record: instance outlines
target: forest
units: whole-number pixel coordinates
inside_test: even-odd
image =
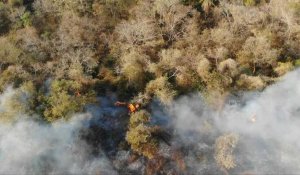
[[[300,0],[0,0],[0,174],[79,174],[120,175],[135,174],[156,175],[239,174],[243,175],[268,174],[300,174],[300,143],[297,139],[300,135],[300,102],[300,72],[296,70],[300,65]],[[126,104],[139,104],[133,112],[128,111]],[[116,101],[125,105],[115,105]]]

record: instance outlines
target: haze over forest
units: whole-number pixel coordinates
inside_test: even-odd
[[[0,0],[0,174],[86,174],[109,175],[205,175],[218,174],[223,175],[300,174],[300,68],[300,0]]]

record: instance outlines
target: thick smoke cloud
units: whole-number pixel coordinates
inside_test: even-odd
[[[235,167],[226,172],[230,174],[299,174],[300,170],[300,118],[300,69],[290,73],[281,81],[269,87],[262,92],[246,93],[241,93],[237,96],[228,98],[222,110],[217,111],[206,104],[200,95],[192,95],[183,97],[175,101],[172,106],[164,110],[154,102],[152,106],[152,122],[165,127],[173,131],[172,147],[162,146],[160,152],[162,156],[169,158],[172,150],[182,150],[186,167],[185,174],[224,174],[224,170],[220,169],[216,162],[216,139],[229,133],[235,133],[238,137],[237,145],[232,153],[235,158]],[[87,113],[75,115],[70,121],[59,121],[51,125],[47,125],[36,121],[24,114],[17,113],[20,119],[13,123],[0,123],[0,174],[103,174],[107,175],[122,174],[126,172],[135,172],[133,174],[143,174],[146,162],[143,157],[132,163],[126,164],[130,153],[117,147],[119,142],[123,139],[127,129],[125,114],[127,110],[116,108],[112,105],[116,99],[112,96],[111,99],[100,98],[101,105],[87,106]],[[10,88],[0,96],[0,108],[2,112],[7,109],[5,101],[9,99],[15,92]],[[98,131],[90,135],[85,134],[91,131]],[[169,169],[174,164],[169,164]]]
[[[250,172],[254,174],[300,174],[300,140],[299,142],[300,133],[300,70],[297,70],[285,76],[283,80],[269,87],[262,92],[250,93],[243,93],[237,98],[229,98],[221,111],[215,111],[203,102],[200,95],[196,95],[179,99],[170,109],[170,115],[175,118],[175,128],[177,129],[178,137],[181,138],[182,142],[190,146],[193,145],[196,147],[191,154],[195,156],[198,150],[202,154],[208,153],[214,154],[215,141],[217,137],[227,133],[235,133],[240,137],[236,148],[233,153],[236,158],[236,166],[230,173]],[[190,162],[190,166],[194,171],[195,174],[216,173],[222,172],[214,172],[215,162],[214,157],[211,156],[207,161],[194,161]],[[186,160],[191,159],[191,157],[186,157]]]
[[[36,120],[36,117],[26,115],[23,110],[19,110],[18,106],[13,108],[11,104],[26,106],[26,94],[20,94],[25,96],[18,103],[13,103],[18,92],[10,87],[0,96],[0,110],[1,118],[9,116],[17,120],[11,124],[3,120],[0,124],[0,174],[118,174],[113,168],[111,163],[103,152],[101,145],[93,147],[83,139],[83,134],[87,135],[88,131],[93,119],[96,115],[92,112],[87,112],[83,114],[74,115],[71,121],[58,121],[50,125]],[[100,119],[103,115],[98,112],[96,116]],[[96,109],[99,111],[104,111],[105,107]],[[99,137],[97,141],[101,141]]]
[[[87,116],[86,115],[76,116],[72,121],[66,122],[58,122],[50,126],[43,125],[36,122],[27,120],[25,121],[19,121],[11,125],[0,124],[0,174],[102,174],[100,173],[109,174],[116,174],[112,169],[110,164],[104,156],[92,157],[89,151],[89,146],[82,141],[78,136],[78,131],[82,128],[83,122]]]

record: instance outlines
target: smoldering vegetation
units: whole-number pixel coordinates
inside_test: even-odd
[[[12,123],[0,123],[0,174],[146,174],[150,174],[152,169],[158,168],[161,174],[298,174],[300,165],[299,153],[300,149],[299,141],[300,85],[299,81],[300,69],[285,76],[282,81],[273,85],[261,92],[253,93],[241,93],[233,97],[229,97],[221,110],[216,110],[203,101],[201,95],[197,94],[181,97],[168,107],[164,107],[155,103],[152,104],[151,123],[162,126],[172,133],[171,146],[163,142],[159,142],[159,151],[153,160],[138,156],[134,157],[132,152],[124,142],[124,134],[127,130],[128,118],[125,110],[113,106],[114,97],[102,97],[98,99],[101,103],[86,106],[86,113],[74,115],[70,121],[59,120],[51,124],[40,122],[29,116],[19,113],[18,119]],[[9,101],[9,94],[14,92],[13,88],[7,90],[1,96],[1,111],[5,110],[5,102]]]
[[[284,78],[285,74],[300,67],[300,0],[80,0],[0,0],[0,120],[1,132],[0,145],[0,174],[167,174],[297,174],[299,170],[297,155],[299,151],[297,139],[298,113],[297,100],[298,96],[297,71]],[[126,108],[113,106],[116,101],[134,104],[138,103],[142,107],[134,113],[129,114]]]
[[[299,157],[297,156],[300,150],[298,138],[299,136],[299,117],[300,107],[299,102],[300,84],[298,83],[300,71],[298,70],[289,74],[280,82],[271,86],[260,93],[241,93],[238,98],[234,97],[228,98],[227,102],[222,110],[216,111],[205,105],[198,95],[194,95],[189,97],[184,97],[177,101],[175,105],[171,108],[171,113],[175,120],[175,128],[177,128],[177,134],[180,139],[173,141],[178,145],[184,145],[188,147],[185,159],[193,174],[222,174],[216,170],[212,171],[218,166],[223,171],[233,174],[299,174]]]

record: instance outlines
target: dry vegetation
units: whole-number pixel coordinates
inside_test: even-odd
[[[106,91],[114,91],[120,98],[128,101],[134,99],[146,105],[156,98],[164,105],[170,105],[175,97],[192,92],[202,92],[211,104],[220,105],[212,101],[213,97],[225,98],[230,93],[242,90],[261,90],[289,71],[300,65],[300,0],[107,0],[36,0],[32,1],[14,0],[0,0],[0,88],[2,92],[11,86],[17,89],[16,94],[12,94],[9,101],[1,102],[8,106],[9,111],[1,111],[1,120],[15,120],[16,113],[39,114],[39,120],[51,122],[61,119],[67,119],[75,113],[83,111],[86,104],[94,103],[96,96],[104,95]],[[132,150],[150,159],[157,156],[158,144],[151,134],[151,128],[149,121],[150,114],[144,111],[132,115],[126,138]],[[221,168],[232,169],[235,165],[232,153],[238,138],[233,135],[225,135],[216,140],[215,160]],[[27,106],[21,105],[23,100],[28,101]]]

